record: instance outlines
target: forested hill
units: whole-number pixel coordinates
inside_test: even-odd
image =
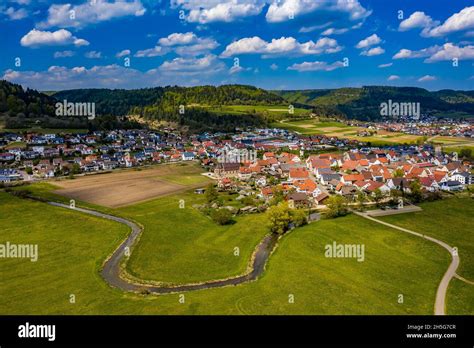
[[[51,97],[32,89],[25,89],[20,85],[14,84],[0,79],[0,113],[7,113],[15,115],[20,114],[29,117],[41,117],[45,115],[54,115],[54,108],[55,98]]]
[[[389,100],[396,102],[411,102],[420,103],[421,112],[437,116],[474,117],[474,91],[465,91],[443,90],[432,92],[421,88],[409,87],[369,86],[358,88],[321,89],[307,90],[282,90],[273,92],[291,103],[298,103],[312,106],[316,114],[333,115],[363,120],[380,120],[380,104]]]
[[[283,98],[275,94],[262,89],[251,86],[237,85],[224,85],[220,86],[208,86],[186,87],[171,86],[131,90],[115,89],[88,89],[68,90],[55,93],[53,96],[59,100],[67,100],[71,102],[95,102],[98,114],[126,115],[132,112],[145,115],[160,111],[177,111],[180,105],[187,107],[199,106],[234,105],[273,105],[285,103]]]

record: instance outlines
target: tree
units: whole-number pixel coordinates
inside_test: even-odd
[[[410,183],[410,196],[412,199],[414,203],[418,203],[422,201],[423,198],[421,185],[419,181],[417,180],[415,180]]]
[[[275,187],[273,191],[273,196],[269,203],[269,205],[273,206],[278,204],[284,201],[284,194],[281,188]]]
[[[214,185],[214,184],[210,183],[206,188],[205,193],[206,202],[211,203],[217,200],[218,198],[218,193]]]
[[[72,166],[72,168],[71,173],[74,174],[79,174],[81,171],[80,167],[78,163],[74,163]]]
[[[378,206],[379,206],[381,201],[384,197],[384,195],[382,191],[378,188],[374,190],[374,199],[377,205]]]
[[[301,209],[294,209],[290,211],[290,214],[291,222],[293,222],[296,228],[297,227],[302,226],[306,224],[307,222],[307,213],[305,210]]]
[[[343,197],[339,195],[335,195],[328,198],[326,205],[328,209],[327,216],[333,218],[346,215],[348,213],[348,209],[347,200]]]
[[[469,159],[469,160],[473,159],[472,149],[468,148],[462,148],[459,153],[459,157],[462,158]]]
[[[288,230],[290,221],[291,221],[290,214],[290,210],[286,202],[282,202],[278,204],[269,208],[267,212],[267,218],[270,223],[270,231],[274,233],[281,234],[285,233]]]
[[[363,209],[365,201],[366,203],[367,198],[365,193],[361,191],[360,191],[357,195],[358,208],[361,212]]]
[[[396,169],[393,173],[393,177],[396,178],[403,178],[404,176],[404,172],[402,168],[400,168]]]
[[[222,208],[224,209],[215,209],[211,211],[210,215],[213,221],[219,224],[220,225],[225,225],[231,222],[232,220],[232,214],[228,209]]]

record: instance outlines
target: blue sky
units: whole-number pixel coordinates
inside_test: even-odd
[[[55,90],[92,87],[133,88],[167,85],[189,85],[240,83],[271,89],[335,88],[369,85],[419,86],[431,90],[445,89],[474,89],[474,6],[471,0],[420,0],[190,0],[90,0],[86,1],[46,0],[0,0],[0,73],[3,79],[41,90]]]

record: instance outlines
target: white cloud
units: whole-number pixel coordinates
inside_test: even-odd
[[[119,58],[126,56],[128,56],[132,53],[131,52],[129,49],[125,49],[119,52],[115,55],[118,59]]]
[[[390,75],[387,79],[388,81],[392,81],[399,80],[400,78],[400,76],[396,75]]]
[[[299,31],[300,33],[304,33],[313,32],[313,31],[323,29],[331,25],[332,23],[333,22],[329,22],[319,25],[312,26],[306,27],[304,26],[299,29]]]
[[[170,66],[166,66],[144,72],[128,67],[115,64],[103,66],[95,66],[88,68],[80,66],[69,68],[62,66],[52,66],[44,71],[24,71],[6,70],[0,78],[32,88],[40,90],[63,90],[81,88],[141,88],[159,85],[183,85],[181,86],[204,84],[212,84],[215,70],[214,67],[218,67],[217,71],[222,71],[226,66],[220,61],[215,62],[215,57],[205,62],[201,60],[193,61],[191,60],[175,62]],[[191,79],[190,76],[198,76],[198,79]],[[164,69],[169,67],[171,70]]]
[[[366,48],[380,43],[381,42],[381,38],[376,34],[372,34],[372,35],[360,41],[359,42],[356,46],[356,48],[363,49],[361,48]]]
[[[141,50],[137,51],[134,56],[137,57],[142,58],[146,57],[147,58],[151,57],[162,56],[168,53],[169,51],[168,49],[164,49],[160,46],[156,46],[154,47],[149,49]]]
[[[393,63],[387,63],[385,64],[381,64],[377,66],[380,68],[385,68],[389,67],[393,65]]]
[[[262,54],[264,59],[265,58],[276,55],[307,55],[338,52],[343,49],[338,44],[336,40],[325,37],[321,38],[315,43],[311,40],[304,43],[299,43],[294,37],[282,37],[278,39],[274,39],[270,42],[265,41],[259,37],[255,36],[248,38],[244,38],[233,42],[227,46],[221,57],[229,57],[242,54]]]
[[[274,63],[270,65],[270,69],[276,71],[274,70],[278,70],[278,65]]]
[[[344,67],[344,63],[341,61],[337,61],[331,64],[326,63],[328,62],[320,61],[315,61],[313,62],[305,62],[298,64],[294,64],[287,68],[287,70],[293,70],[301,72],[318,71],[331,71],[340,68]]]
[[[402,21],[399,26],[399,30],[401,31],[405,31],[410,30],[414,28],[424,28],[429,27],[435,24],[431,17],[425,14],[424,12],[420,11],[416,11],[410,15],[410,17]]]
[[[420,50],[414,51],[406,49],[402,49],[393,56],[393,59],[427,58],[423,62],[430,63],[441,61],[451,60],[455,58],[459,60],[474,60],[474,45],[458,46],[452,43],[446,43],[442,46],[437,45],[426,48]]]
[[[174,59],[170,61],[166,61],[157,69],[166,74],[173,74],[177,72],[187,75],[199,75],[204,74],[215,73],[222,70],[225,66],[222,61],[218,60],[216,56],[211,54],[205,56],[201,58],[187,58],[179,57]]]
[[[415,58],[419,58],[428,57],[440,50],[441,48],[442,47],[436,45],[423,49],[414,51],[407,49],[402,49],[393,56],[393,59],[400,59]]]
[[[379,46],[372,48],[364,51],[360,53],[360,55],[369,56],[373,56],[382,54],[386,51],[384,49]]]
[[[197,42],[198,38],[195,34],[191,32],[186,32],[188,33],[173,33],[164,38],[159,38],[158,43],[164,46],[186,45]]]
[[[229,70],[229,74],[235,74],[239,73],[243,71],[249,71],[252,69],[250,68],[243,68],[242,66],[238,65],[233,65]]]
[[[176,8],[180,7],[188,11],[186,18],[187,21],[196,23],[205,24],[213,22],[231,22],[244,17],[259,15],[265,5],[265,0],[210,0],[206,1],[196,0],[171,0],[171,7]]]
[[[110,65],[106,66],[95,66],[89,69],[82,67],[77,67],[69,68],[61,66],[51,66],[47,71],[21,71],[7,70],[2,78],[17,83],[33,88],[43,90],[59,90],[81,88],[102,87],[125,88],[133,88],[140,87],[144,81],[150,82],[146,79],[146,75],[134,69],[122,67],[118,65]]]
[[[174,33],[158,40],[158,45],[153,48],[137,52],[136,57],[152,57],[165,54],[173,50],[179,55],[184,56],[194,56],[203,55],[218,47],[219,45],[216,41],[210,38],[201,38],[190,32],[185,33]]]
[[[452,15],[442,24],[426,31],[422,35],[432,37],[437,37],[447,35],[456,32],[470,29],[474,28],[474,6],[464,8],[464,9],[459,12]]]
[[[425,62],[429,63],[441,61],[451,60],[455,58],[459,60],[474,60],[474,45],[469,45],[462,47],[457,46],[451,43],[445,43],[442,48],[425,60]]]
[[[110,2],[106,0],[95,0],[94,2],[88,1],[80,5],[64,4],[54,4],[49,7],[48,12],[48,17],[45,21],[38,24],[38,28],[43,28],[58,27],[65,28],[69,27],[82,28],[88,25],[126,16],[142,16],[146,11],[140,0],[127,1],[121,0],[115,0]]]
[[[418,79],[419,82],[423,82],[432,81],[436,80],[436,77],[431,75],[426,75]]]
[[[12,7],[8,7],[7,9],[3,11],[3,15],[4,14],[9,17],[10,20],[20,20],[25,18],[28,16],[28,12],[24,8],[20,8],[16,10]],[[0,7],[0,13],[2,13],[1,9]]]
[[[100,59],[102,57],[102,53],[97,51],[89,51],[84,54],[85,57],[91,59]]]
[[[75,52],[68,50],[64,51],[58,51],[54,53],[54,58],[60,58],[71,57],[75,55]]]
[[[327,29],[320,34],[323,35],[337,35],[345,33],[350,30],[347,28],[338,28],[340,29],[333,28],[329,28]]]
[[[22,46],[26,47],[30,47],[34,48],[42,46],[52,46],[69,45],[73,44],[77,46],[82,46],[89,45],[89,42],[83,39],[80,39],[74,36],[68,31],[64,29],[61,29],[54,32],[46,31],[42,31],[34,29],[21,38],[20,42]]]
[[[176,8],[186,10],[186,15],[185,19],[189,22],[204,24],[215,22],[232,22],[241,19],[260,14],[267,4],[269,4],[265,19],[269,22],[281,22],[289,20],[292,16],[296,17],[311,13],[318,10],[347,13],[351,20],[363,19],[370,15],[371,11],[366,10],[359,2],[359,0],[332,0],[328,1],[310,0],[280,0],[278,1],[272,0],[171,0],[171,8],[176,9]]]
[[[283,22],[296,17],[314,12],[318,10],[322,10],[348,13],[351,20],[356,20],[365,18],[369,16],[372,12],[367,10],[360,4],[358,0],[344,0],[326,1],[304,0],[282,0],[280,1],[271,1],[266,16],[267,22]]]

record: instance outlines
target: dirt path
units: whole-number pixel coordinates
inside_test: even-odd
[[[384,225],[401,231],[407,233],[426,239],[439,245],[446,249],[451,254],[452,260],[450,265],[444,275],[439,285],[437,290],[434,311],[434,315],[445,315],[446,304],[446,297],[447,289],[452,278],[456,276],[456,271],[459,265],[460,261],[457,251],[446,243],[437,239],[398,226],[385,222],[381,221],[370,216],[366,213],[358,212],[353,212],[356,214],[370,220]]]
[[[48,202],[48,204],[77,211],[124,224],[131,228],[132,232],[120,245],[104,263],[101,273],[103,278],[112,286],[125,291],[131,291],[135,292],[146,291],[157,294],[162,294],[182,292],[229,286],[236,285],[255,280],[263,273],[267,261],[271,253],[275,247],[278,239],[276,235],[272,234],[265,236],[252,255],[252,263],[250,271],[242,275],[236,277],[225,279],[208,281],[200,283],[186,284],[175,286],[162,286],[152,285],[124,279],[121,275],[121,265],[123,260],[129,257],[132,247],[142,232],[142,228],[135,223],[126,219],[106,214],[96,211],[77,207],[73,208],[65,204],[54,202]]]

